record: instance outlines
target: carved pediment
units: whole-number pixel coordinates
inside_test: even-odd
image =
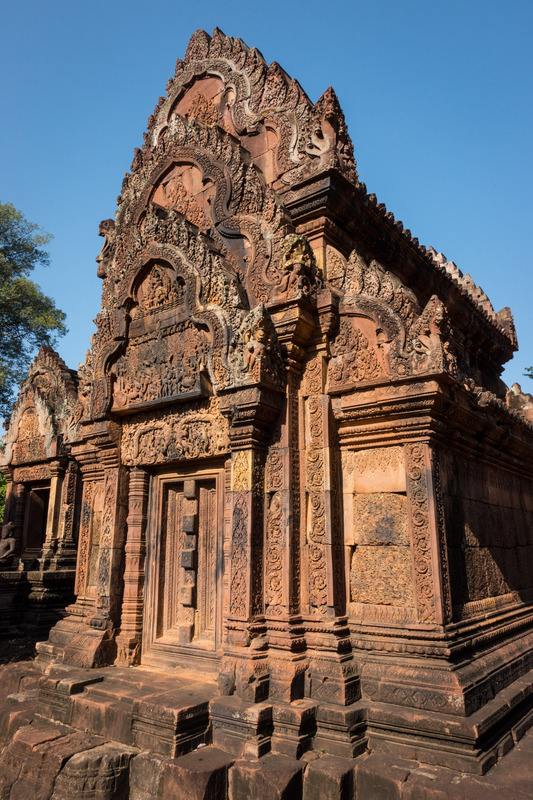
[[[339,327],[331,346],[332,357],[328,369],[328,384],[331,391],[351,390],[359,383],[387,381],[426,373],[447,371],[454,375],[457,369],[445,307],[438,297],[432,296],[422,312],[413,293],[392,273],[385,270],[374,260],[368,265],[354,249],[347,261],[335,260],[335,283],[345,288]]]
[[[167,308],[174,308],[176,317],[186,317],[188,312],[186,301],[186,285],[185,280],[166,265],[157,263],[152,265],[144,279],[140,283],[136,291],[136,303],[130,313],[133,320],[147,314],[155,314]]]
[[[29,405],[21,415],[17,430],[16,439],[13,445],[13,449],[12,464],[19,464],[44,460],[46,456],[44,442],[44,437],[39,428],[39,416],[37,410],[34,405]]]
[[[357,177],[353,148],[339,103],[330,86],[314,106],[295,79],[291,79],[277,62],[268,65],[257,49],[248,47],[240,40],[226,36],[217,28],[211,37],[203,31],[197,31],[191,38],[184,61],[178,60],[174,78],[167,84],[168,100],[164,98],[149,120],[149,126],[155,139],[163,126],[177,113],[200,120],[206,125],[217,125],[239,138],[270,184],[277,182],[280,189],[326,169],[336,168],[354,182]]]
[[[3,442],[4,448],[2,459],[4,464],[12,463],[17,464],[32,463],[54,457],[64,451],[66,442],[71,441],[77,434],[76,407],[78,402],[76,373],[69,370],[56,352],[50,346],[42,346],[30,367],[27,378],[23,381],[19,395],[12,412]]]
[[[170,265],[153,261],[142,273],[134,293],[133,305],[130,310],[130,319],[127,343],[124,350],[114,363],[111,372],[113,379],[113,391],[112,410],[116,412],[129,411],[162,403],[175,402],[206,396],[209,392],[208,363],[213,343],[209,328],[193,318],[190,311],[188,296],[192,291],[184,277],[176,273]]]

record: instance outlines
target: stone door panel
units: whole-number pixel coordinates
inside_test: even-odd
[[[143,663],[176,665],[184,654],[192,654],[212,658],[220,643],[221,633],[222,523],[222,470],[196,472],[166,473],[152,478],[147,536],[146,589],[143,630]]]

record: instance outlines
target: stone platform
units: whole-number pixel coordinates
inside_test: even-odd
[[[298,702],[289,705],[283,718],[288,737],[272,736],[273,718],[279,731],[280,710],[262,702],[242,709],[237,698],[218,697],[216,684],[185,671],[161,672],[143,668],[73,669],[55,665],[44,675],[31,660],[1,667],[0,736],[0,799],[71,800],[164,800],[176,798],[191,800],[240,800],[262,798],[273,800],[453,800],[527,800],[533,796],[533,731],[516,734],[516,743],[485,776],[475,776],[367,750],[353,758],[341,758],[313,748],[313,737],[305,735],[309,711]],[[297,718],[304,733],[294,756],[284,753]],[[228,708],[232,708],[233,726],[228,724]],[[216,726],[221,714],[226,718],[223,726]]]

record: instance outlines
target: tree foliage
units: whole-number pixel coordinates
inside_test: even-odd
[[[533,366],[529,366],[531,367],[526,367],[524,374],[524,376],[528,377],[533,379]]]
[[[42,344],[53,345],[58,335],[66,334],[65,314],[57,308],[53,300],[45,295],[37,284],[27,277],[38,265],[48,266],[50,260],[47,247],[52,237],[37,225],[29,221],[10,203],[0,204],[0,415],[9,415],[15,387],[25,376],[34,350]]]

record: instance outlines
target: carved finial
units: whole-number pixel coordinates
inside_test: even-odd
[[[189,62],[206,58],[208,56],[211,38],[204,30],[200,29],[193,33],[188,45],[185,56],[185,62]]]

